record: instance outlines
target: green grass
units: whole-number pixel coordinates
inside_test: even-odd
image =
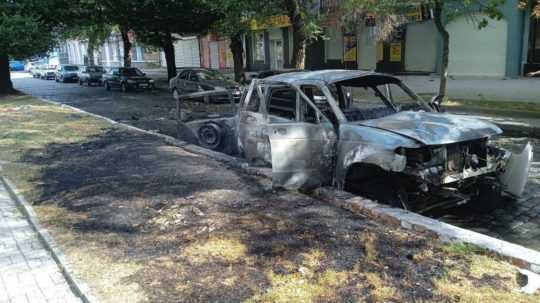
[[[502,101],[480,100],[472,100],[450,99],[443,103],[443,107],[450,109],[469,109],[479,111],[484,111],[496,113],[503,113],[511,115],[522,115],[540,117],[540,103],[524,102]]]

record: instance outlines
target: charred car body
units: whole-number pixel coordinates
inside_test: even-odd
[[[225,103],[229,102],[229,95],[230,93],[235,101],[239,103],[242,91],[240,84],[228,79],[220,72],[216,70],[203,68],[182,68],[177,70],[177,75],[169,81],[169,88],[174,98],[178,98],[180,95],[189,93],[209,91],[207,92],[216,92],[217,93],[207,94],[199,99],[191,98],[195,101],[202,101],[206,103]]]
[[[339,70],[325,70],[283,74],[260,80],[255,79],[244,93],[235,116],[189,121],[185,123],[202,146],[236,153],[253,163],[271,166],[274,186],[289,188],[311,188],[324,185],[330,185],[395,206],[422,212],[438,207],[445,207],[474,201],[483,207],[492,206],[504,191],[518,197],[523,189],[533,154],[529,144],[520,156],[490,144],[490,138],[503,132],[496,126],[481,120],[455,115],[440,113],[438,102],[426,103],[396,77],[370,72]]]

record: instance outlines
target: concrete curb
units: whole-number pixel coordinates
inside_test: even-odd
[[[397,227],[403,228],[430,235],[444,242],[461,242],[473,244],[491,251],[500,256],[505,258],[518,267],[530,270],[535,273],[540,273],[540,253],[522,246],[448,224],[404,210],[390,207],[344,192],[329,188],[319,188],[311,195],[314,197],[363,216]],[[41,99],[45,102],[86,114],[138,132],[160,137],[168,144],[180,147],[192,153],[203,155],[238,169],[247,174],[265,177],[271,179],[272,175],[270,170],[249,167],[248,163],[240,159],[191,144],[166,135],[148,131],[129,125],[67,105],[49,100]]]
[[[76,278],[75,273],[60,248],[46,229],[42,228],[37,217],[30,204],[25,200],[23,196],[19,194],[15,186],[4,176],[0,176],[0,180],[4,185],[10,195],[14,200],[19,208],[30,224],[33,230],[35,230],[38,236],[39,240],[50,253],[65,278],[73,293],[85,303],[95,303],[99,301],[91,294],[90,289],[85,283]]]
[[[346,192],[336,190],[332,188],[319,188],[314,192],[314,196],[333,205],[346,209],[354,213],[373,219],[377,220],[389,225],[415,231],[432,236],[444,242],[460,242],[472,244],[490,251],[508,260],[513,264],[517,266],[531,271],[535,273],[540,273],[540,252],[515,244],[472,231],[461,228],[429,218],[420,215],[412,212],[383,205],[377,203],[351,194]]]

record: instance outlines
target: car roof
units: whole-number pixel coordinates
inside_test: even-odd
[[[379,76],[391,78],[396,81],[400,81],[399,79],[393,76],[386,74],[379,73],[371,71],[354,70],[332,69],[326,70],[310,71],[298,72],[294,72],[275,75],[269,77],[264,80],[269,81],[274,81],[279,82],[292,83],[303,82],[312,80],[323,81],[327,83],[334,83],[351,79],[364,77],[371,76]]]

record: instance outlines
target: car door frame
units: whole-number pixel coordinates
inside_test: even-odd
[[[314,105],[298,86],[288,83],[284,84],[296,91],[296,112],[294,121],[282,122],[271,121],[267,110],[263,111],[266,124],[263,129],[269,141],[272,167],[272,178],[274,186],[292,189],[308,189],[326,185],[331,185],[334,179],[335,165],[335,158],[337,154],[337,147],[338,133],[331,121]],[[305,102],[316,113],[317,123],[302,121],[301,116],[301,102]],[[264,108],[267,108],[272,91],[269,87],[265,94]],[[280,87],[284,83],[278,83]]]
[[[238,132],[238,146],[245,159],[253,163],[262,162],[263,165],[271,165],[271,160],[269,150],[269,143],[268,139],[264,137],[265,131],[265,120],[264,116],[265,108],[265,104],[264,95],[261,88],[258,85],[260,81],[253,80],[249,87],[245,96],[239,106],[239,110],[237,126]],[[257,111],[247,110],[247,107],[254,93],[258,94],[259,102]]]

